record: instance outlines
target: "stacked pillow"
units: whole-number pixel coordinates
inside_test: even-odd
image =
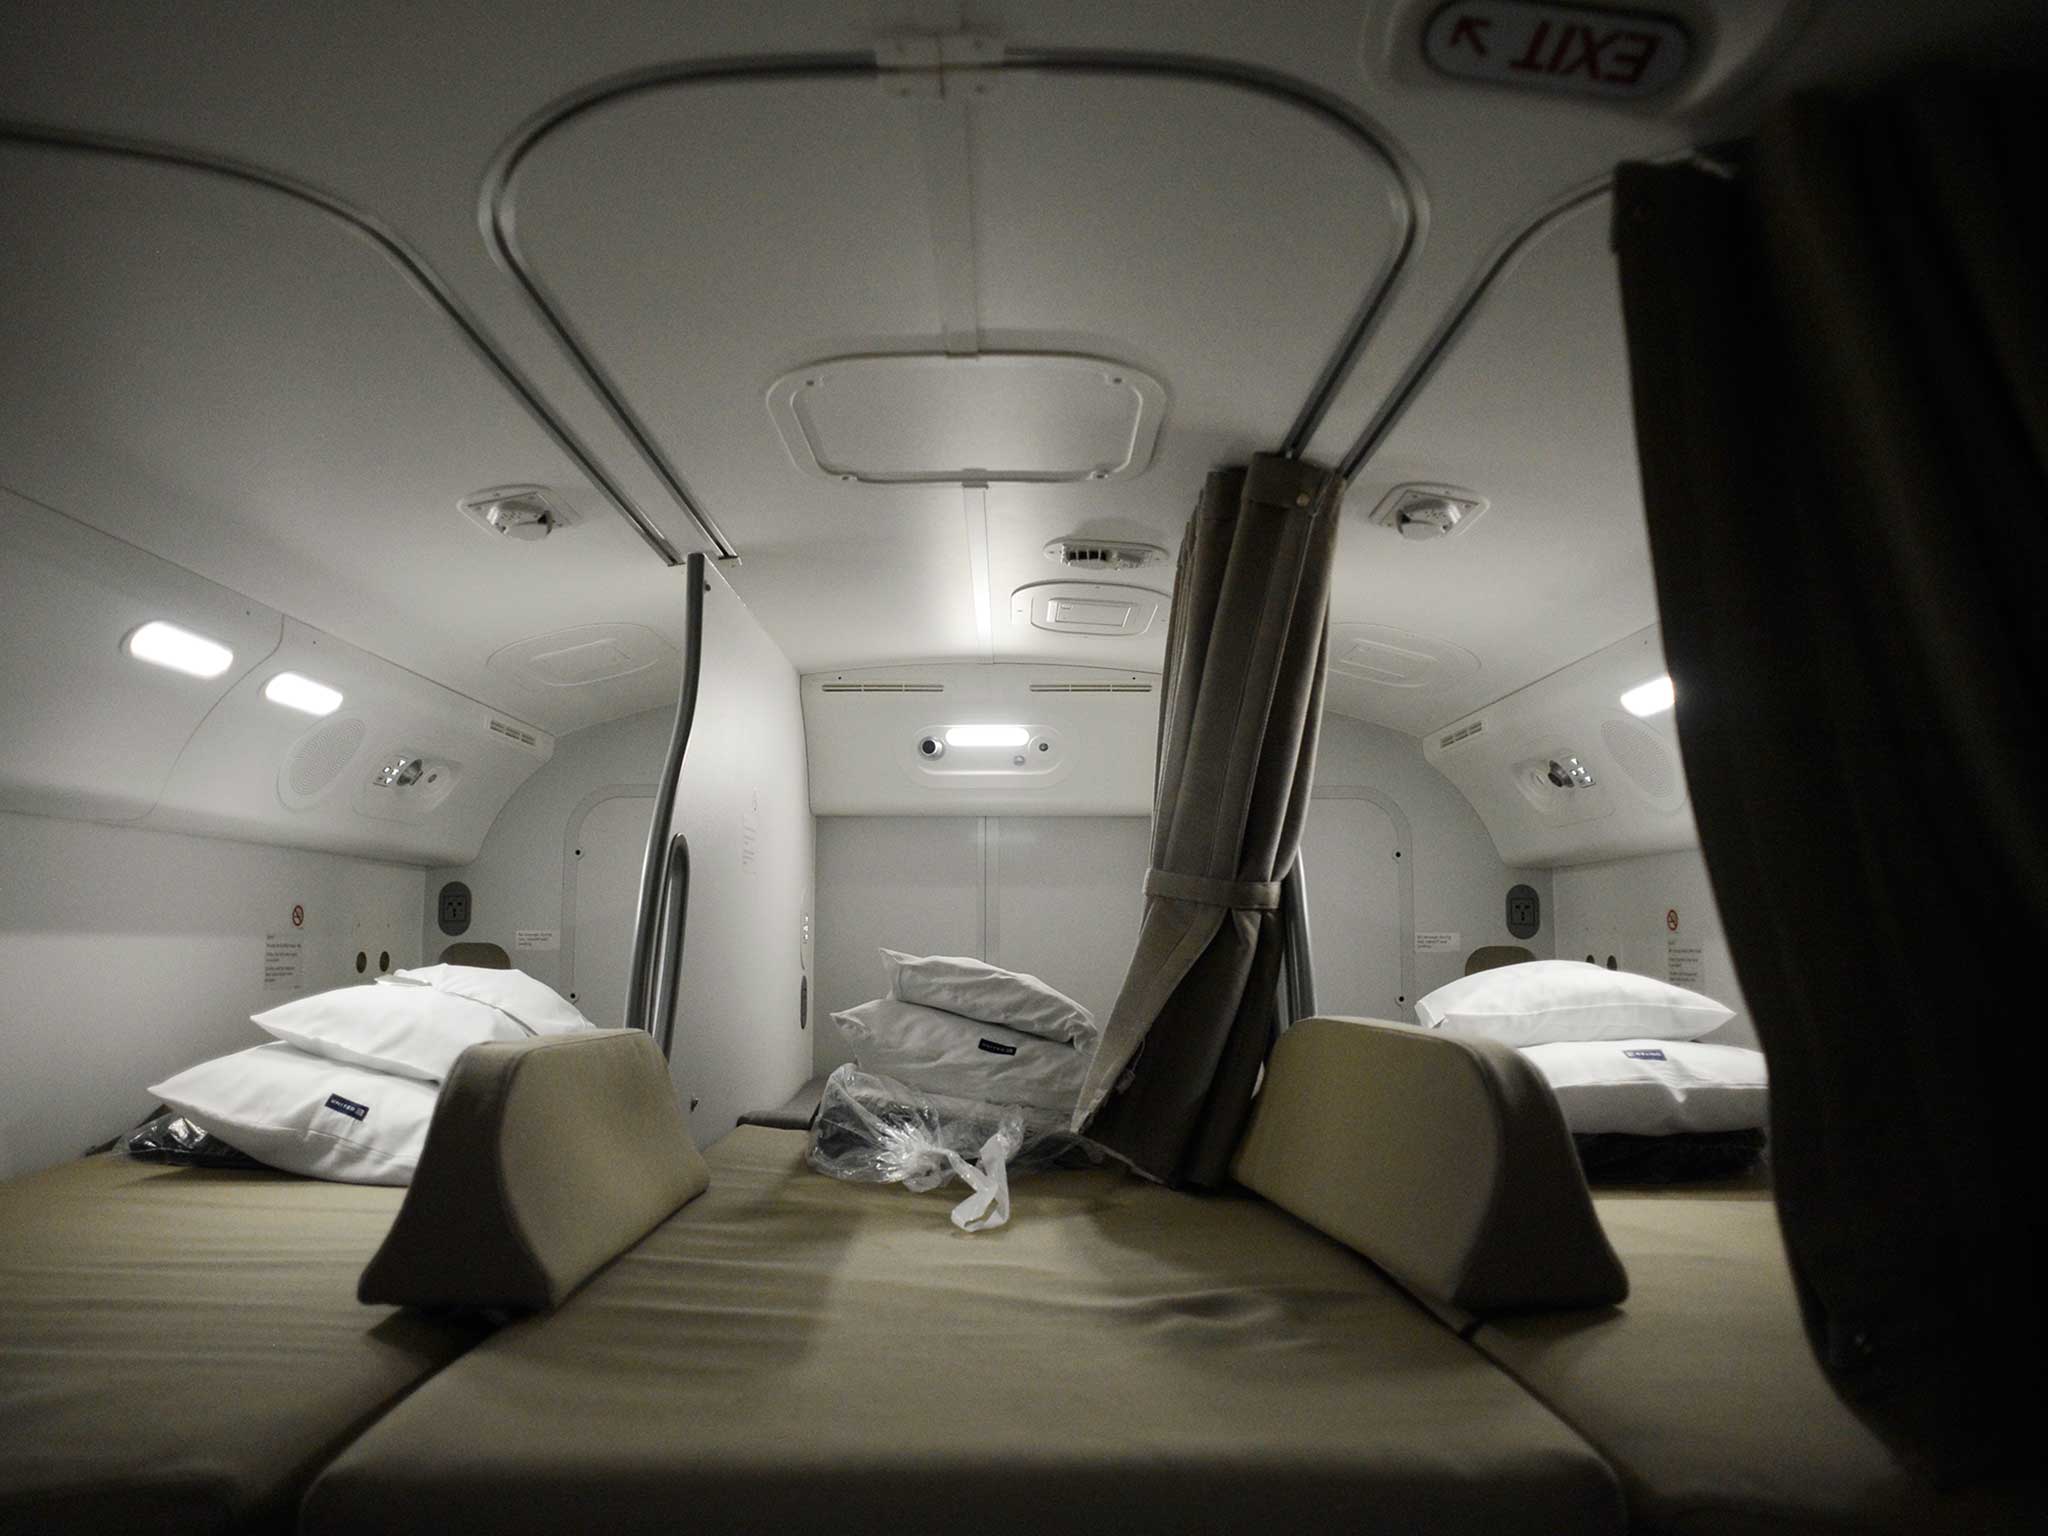
[[[299,999],[251,1017],[274,1041],[200,1064],[148,1090],[176,1112],[251,1157],[287,1171],[344,1182],[404,1185],[411,1181],[443,1078],[470,1045],[594,1027],[548,986],[518,971],[439,965]]]
[[[917,957],[884,948],[893,978],[888,996],[832,1015],[854,1050],[860,1069],[928,1092],[962,1099],[1065,1113],[1074,1107],[1099,1033],[1089,1010],[1032,975],[1008,971],[968,957]]]
[[[1417,1017],[1426,1028],[1502,1041],[1519,1047],[1551,1084],[1570,1130],[1577,1135],[1669,1136],[1751,1131],[1767,1123],[1768,1085],[1763,1055],[1759,1051],[1699,1041],[1733,1016],[1733,1011],[1703,995],[1648,977],[1572,960],[1541,960],[1478,972],[1447,984],[1416,1003]]]

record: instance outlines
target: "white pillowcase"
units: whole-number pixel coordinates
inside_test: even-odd
[[[931,1093],[991,1103],[1070,1111],[1076,1103],[1092,1050],[891,998],[884,998],[832,1015],[853,1048],[862,1071],[890,1078]]]
[[[551,988],[523,972],[513,969],[440,964],[433,966],[400,970],[391,977],[378,979],[387,983],[419,985],[495,1007],[514,1018],[533,1035],[552,1035],[595,1027],[575,1006]]]
[[[460,1052],[479,1042],[528,1039],[530,1033],[514,1018],[494,1007],[422,986],[384,986],[358,985],[293,1000],[251,1018],[263,1031],[308,1053],[377,1070],[433,1082],[444,1080]]]
[[[1763,1053],[1745,1048],[1666,1039],[1637,1039],[1620,1041],[1562,1042],[1525,1047],[1522,1052],[1553,1087],[1570,1131],[1580,1134],[1617,1133],[1654,1136],[1680,1133],[1740,1131],[1764,1126],[1768,1119],[1768,1080]]]
[[[285,1043],[270,1043],[197,1065],[147,1090],[171,1108],[250,1157],[286,1171],[334,1181],[389,1185],[408,1185],[418,1161],[438,1095],[436,1086],[304,1053]]]
[[[893,967],[892,998],[947,1012],[971,1020],[997,1024],[1051,1040],[1092,1045],[1098,1033],[1091,1011],[1032,975],[1007,971],[970,957],[939,956],[917,957],[885,948],[880,951]]]
[[[1707,997],[1646,976],[1572,960],[1539,960],[1477,972],[1442,986],[1415,1003],[1417,1017],[1424,1026],[1524,1047],[1561,1041],[1665,1039],[1691,1040],[1708,1033],[1733,1017],[1733,1011]]]

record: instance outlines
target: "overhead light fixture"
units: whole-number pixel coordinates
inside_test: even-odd
[[[264,685],[263,696],[270,701],[310,715],[323,716],[333,713],[343,701],[343,694],[337,690],[296,673],[287,671],[276,674]]]
[[[1573,790],[1594,787],[1597,781],[1592,772],[1576,755],[1551,760],[1547,766],[1546,777],[1551,784],[1561,789]]]
[[[545,488],[537,486],[510,486],[480,492],[459,502],[461,511],[480,526],[492,532],[522,542],[544,540],[552,531],[573,521],[560,501]]]
[[[224,673],[233,662],[234,654],[231,648],[160,619],[144,623],[128,637],[125,649],[135,659],[202,679],[212,679]]]
[[[380,767],[373,780],[375,786],[396,789],[408,788],[420,781],[424,768],[424,762],[418,757],[401,752],[395,754]]]
[[[1619,701],[1625,710],[1636,717],[1648,717],[1673,709],[1675,702],[1675,689],[1671,678],[1666,674],[1622,693]]]
[[[953,747],[1003,747],[1012,748],[1025,745],[1031,736],[1024,727],[1016,725],[955,725],[944,732],[946,744]]]

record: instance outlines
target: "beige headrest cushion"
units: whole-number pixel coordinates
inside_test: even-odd
[[[472,1046],[459,1057],[441,1092],[417,1170],[391,1230],[359,1280],[358,1296],[364,1303],[532,1310],[555,1307],[594,1272],[707,1187],[709,1172],[688,1134],[660,1049],[640,1031],[602,1030]]]
[[[1598,1223],[1568,1131],[1548,1085],[1516,1049],[1494,1042],[1358,1020],[1313,1018],[1294,1025],[1277,1043],[1233,1172],[1244,1185],[1369,1258],[1429,1304],[1466,1315],[1617,1303],[1627,1295],[1627,1276]]]

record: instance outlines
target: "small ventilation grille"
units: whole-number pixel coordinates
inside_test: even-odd
[[[943,683],[899,681],[866,681],[862,682],[828,682],[821,685],[821,691],[825,693],[856,694],[932,694],[945,692]]]
[[[1484,720],[1478,720],[1449,733],[1439,739],[1439,750],[1446,749],[1456,744],[1481,734],[1484,729]]]
[[[1602,743],[1613,760],[1644,793],[1656,800],[1672,795],[1679,783],[1676,765],[1670,752],[1653,732],[1630,721],[1608,719],[1601,724]]]
[[[537,738],[531,733],[502,721],[493,718],[488,722],[491,731],[529,746],[537,746]]]
[[[1138,682],[1034,682],[1029,685],[1029,692],[1036,693],[1095,694],[1150,694],[1154,685]]]
[[[1045,555],[1057,564],[1069,569],[1085,571],[1124,571],[1162,564],[1167,557],[1164,548],[1147,544],[1095,540],[1065,539],[1052,542],[1045,547]]]
[[[364,720],[352,717],[329,722],[304,738],[292,754],[287,781],[293,794],[309,799],[324,791],[339,778],[362,745],[367,733]]]

